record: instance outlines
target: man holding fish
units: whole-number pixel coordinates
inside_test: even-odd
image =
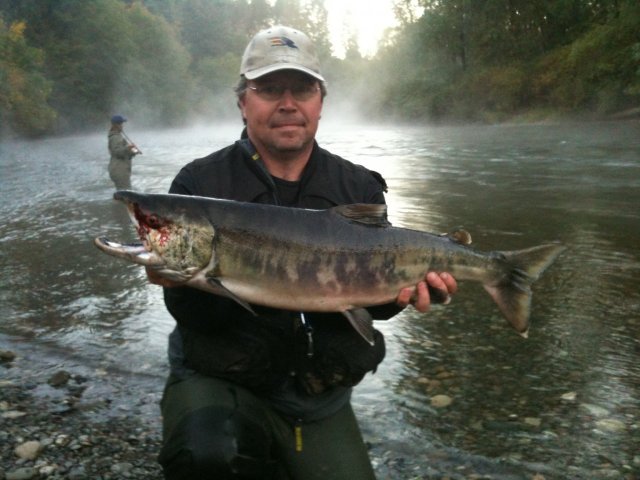
[[[351,389],[370,371],[374,371],[385,355],[383,335],[374,329],[367,343],[341,313],[292,311],[253,305],[246,309],[239,301],[182,285],[146,268],[151,282],[164,286],[165,303],[178,325],[169,338],[170,374],[161,404],[163,417],[163,447],[159,458],[166,479],[334,479],[367,480],[375,478],[350,402]],[[385,183],[380,175],[345,160],[319,147],[315,140],[326,90],[313,44],[305,34],[289,27],[277,26],[259,32],[245,49],[236,93],[245,128],[241,139],[232,145],[185,166],[174,179],[169,193],[311,209],[325,209],[347,204],[384,204]],[[431,272],[414,287],[401,289],[394,303],[366,308],[368,319],[389,319],[411,303],[418,311],[427,311],[432,301],[447,301],[458,287],[450,274]]]

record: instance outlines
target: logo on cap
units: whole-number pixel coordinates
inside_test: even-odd
[[[298,47],[293,40],[292,40],[287,37],[283,36],[279,36],[277,37],[271,37],[269,38],[272,47],[279,46],[286,46],[290,48],[298,49]]]

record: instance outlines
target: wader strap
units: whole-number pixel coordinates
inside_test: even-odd
[[[309,358],[313,357],[314,353],[313,332],[313,328],[309,322],[307,321],[305,316],[303,312],[300,312],[300,319],[305,332],[307,336],[307,357]]]
[[[272,194],[272,197],[275,205],[282,205],[277,193],[277,187],[271,175],[264,164],[259,154],[248,138],[244,138],[238,141],[238,143],[249,155],[258,169]]]

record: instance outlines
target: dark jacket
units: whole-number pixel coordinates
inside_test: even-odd
[[[332,386],[332,377],[340,385],[348,387],[358,382],[365,372],[346,372],[350,367],[342,365],[328,353],[343,348],[350,352],[356,363],[365,365],[367,370],[373,370],[384,355],[384,341],[378,332],[378,348],[369,347],[355,332],[340,313],[310,313],[304,314],[313,329],[310,345],[309,329],[302,326],[299,313],[255,306],[258,318],[232,300],[187,287],[165,289],[165,304],[178,323],[182,338],[186,366],[202,373],[229,379],[257,391],[277,389],[294,371],[300,379],[311,370],[309,380],[299,383],[308,395],[322,392]],[[182,169],[171,184],[170,193],[206,196],[258,203],[279,204],[281,200],[277,186],[260,161],[252,158],[253,149],[246,139],[203,158],[193,161]],[[385,182],[380,175],[332,154],[315,144],[308,164],[303,172],[298,195],[291,206],[318,209],[353,203],[384,203]],[[401,310],[395,305],[370,308],[373,318],[387,319]],[[330,371],[338,369],[340,376]]]

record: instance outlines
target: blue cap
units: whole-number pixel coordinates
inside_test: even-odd
[[[111,123],[117,124],[121,124],[127,121],[128,120],[124,117],[120,115],[113,115],[111,118]]]

